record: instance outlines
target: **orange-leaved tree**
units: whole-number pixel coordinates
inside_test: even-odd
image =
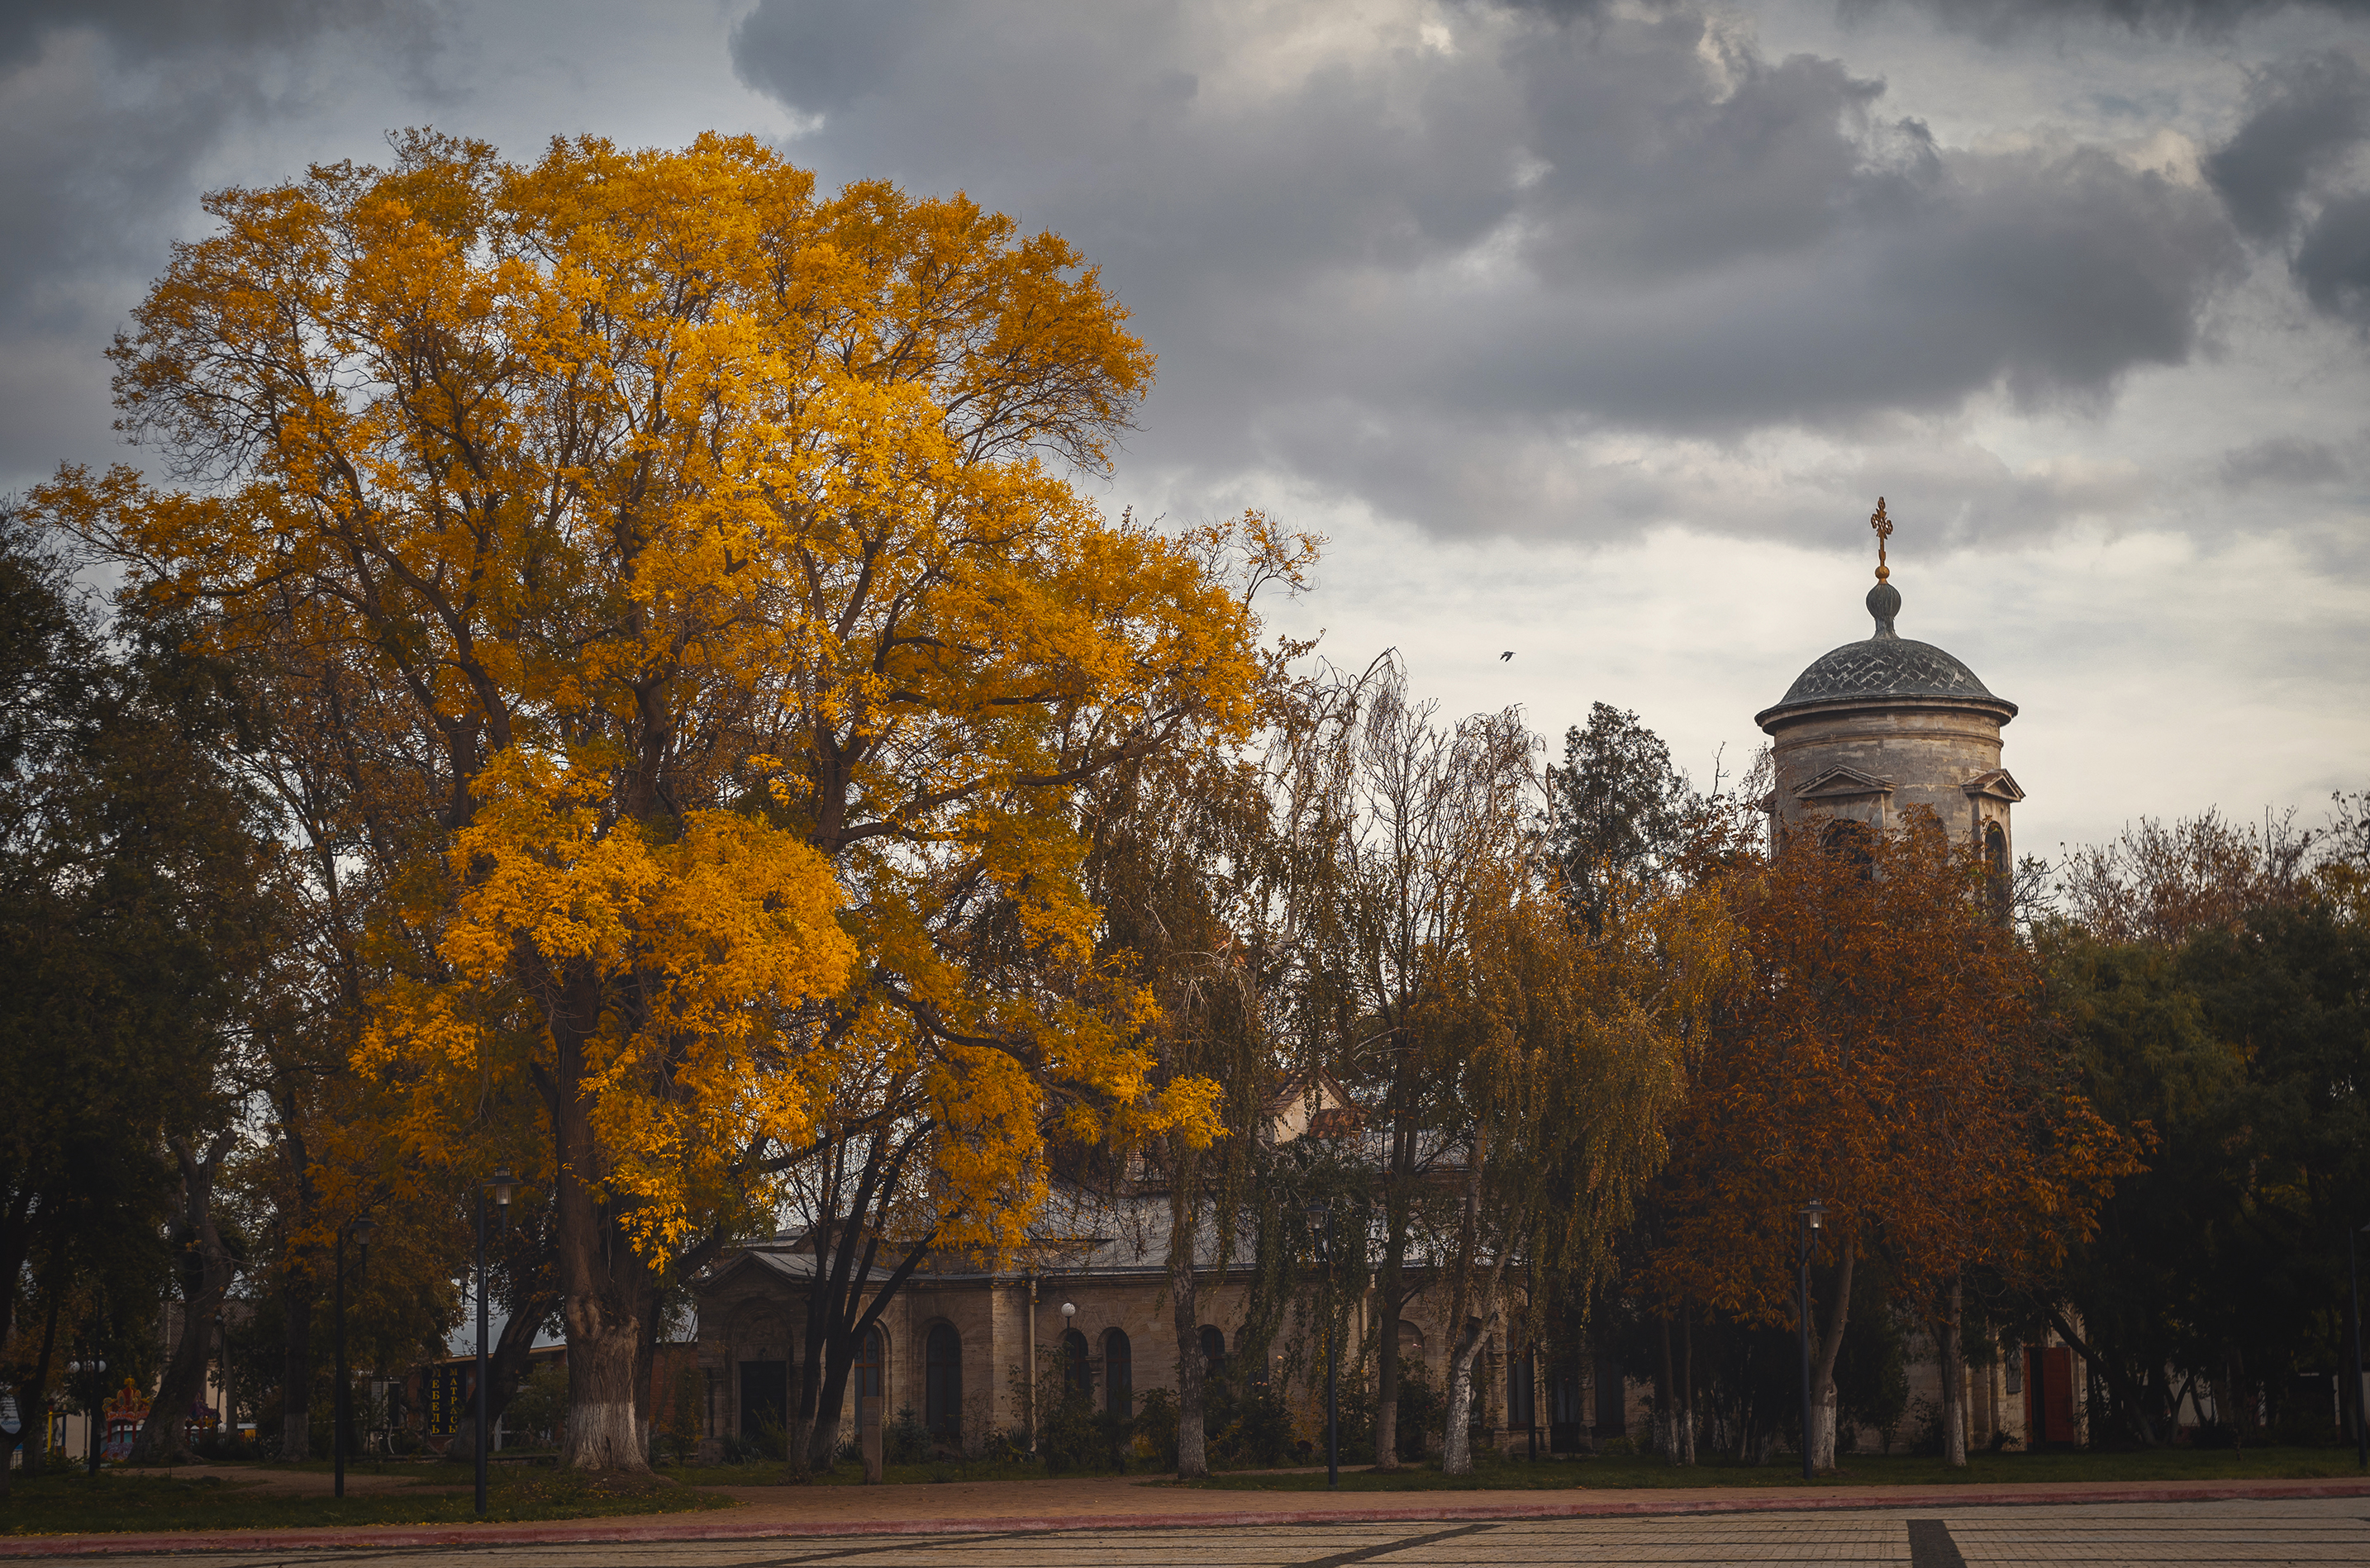
[[[353,848],[384,853],[362,1067],[401,1093],[408,1148],[478,1174],[505,1136],[483,1122],[522,1083],[542,1104],[574,1401],[564,1459],[595,1468],[641,1465],[632,1373],[662,1273],[773,1217],[780,1173],[807,1149],[831,1085],[882,1062],[924,1082],[941,1240],[985,1247],[1014,1237],[1041,1185],[1040,1123],[1049,1091],[1077,1085],[1068,1114],[1146,1137],[1207,1115],[1200,1085],[1153,1088],[1132,989],[1090,984],[1095,910],[1080,892],[1073,791],[1114,761],[1246,722],[1257,670],[1248,611],[1184,544],[1097,513],[1058,470],[1097,467],[1147,383],[1151,360],[1072,249],[959,199],[918,201],[877,183],[819,199],[811,177],[745,137],[638,153],[583,139],[513,166],[483,144],[418,132],[399,138],[390,168],[327,165],[287,185],[211,196],[220,233],[179,247],[114,350],[122,421],[200,484],[160,492],[129,471],[63,471],[36,502],[145,584],[202,602],[229,656],[297,647],[356,671],[407,765],[366,773]]]
[[[1643,1266],[1657,1293],[1774,1325],[1796,1321],[1795,1248],[1807,1204],[1824,1203],[1822,1267],[1813,1295],[1811,1458],[1819,1469],[1835,1464],[1835,1363],[1848,1319],[1855,1261],[1881,1247],[1937,1325],[1955,1340],[1958,1279],[1966,1269],[2028,1270],[2084,1230],[2128,1155],[2044,1053],[2031,1014],[2038,983],[2029,952],[1981,896],[1983,867],[1973,850],[1954,850],[1928,818],[1893,833],[1795,834],[1767,864],[1731,872],[1725,878],[1748,957],[1745,980],[1694,1060],[1691,1088],[1673,1130],[1674,1158],[1655,1200],[1663,1227]],[[1953,1375],[1945,1385],[1955,1410],[1964,1398]]]

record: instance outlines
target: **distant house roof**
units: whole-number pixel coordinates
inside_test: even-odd
[[[1354,1134],[1363,1127],[1364,1115],[1338,1082],[1319,1068],[1310,1067],[1298,1073],[1266,1104],[1262,1134],[1270,1145],[1283,1145],[1304,1136],[1340,1137]]]

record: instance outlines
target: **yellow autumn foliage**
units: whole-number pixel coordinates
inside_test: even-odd
[[[1077,784],[1130,756],[1242,734],[1259,672],[1248,608],[1192,544],[1099,511],[1065,475],[1099,470],[1148,382],[1152,360],[1074,250],[958,198],[918,200],[878,181],[818,197],[811,176],[745,136],[652,152],[565,140],[522,166],[477,143],[412,132],[389,168],[322,165],[297,182],[211,196],[219,233],[180,246],[115,350],[122,422],[196,483],[157,489],[132,470],[63,470],[35,502],[144,583],[200,609],[220,654],[321,670],[319,709],[351,738],[337,811],[374,910],[381,979],[356,1063],[386,1084],[414,1157],[468,1164],[486,1105],[544,1103],[566,1270],[574,1341],[607,1230],[655,1259],[714,1226],[762,1223],[773,1199],[757,1153],[799,1147],[834,1085],[885,1072],[924,1082],[941,1242],[1007,1243],[1039,1196],[1049,1094],[1075,1134],[1212,1136],[1214,1085],[1154,1084],[1146,998],[1095,967],[1099,913],[1082,889]]]

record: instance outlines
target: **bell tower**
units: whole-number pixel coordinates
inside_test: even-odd
[[[1791,832],[1809,830],[1831,836],[1899,829],[1908,821],[1910,807],[1926,807],[1954,841],[1980,846],[2004,899],[2013,864],[2011,810],[2024,794],[2001,764],[2002,729],[2018,714],[2017,704],[1994,695],[1962,661],[1936,646],[1902,637],[1896,629],[1904,598],[1891,581],[1885,548],[1894,526],[1881,498],[1870,521],[1880,545],[1877,581],[1865,601],[1874,624],[1870,637],[1829,651],[1805,669],[1778,704],[1755,715],[1755,722],[1773,740],[1776,787],[1764,804],[1771,818],[1772,847]]]

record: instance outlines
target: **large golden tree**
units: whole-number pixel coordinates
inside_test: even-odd
[[[1040,1129],[1050,1098],[1140,1137],[1206,1120],[1208,1084],[1151,1085],[1133,992],[1096,981],[1074,792],[1099,771],[1176,740],[1238,730],[1257,676],[1248,610],[1186,547],[1091,507],[1066,475],[1099,469],[1148,382],[1151,359],[1075,252],[962,200],[918,200],[877,183],[819,198],[811,177],[744,137],[630,154],[585,139],[514,166],[483,144],[414,132],[388,168],[324,165],[292,184],[212,196],[219,234],[178,247],[115,350],[122,422],[194,483],[156,490],[130,471],[62,473],[37,503],[147,584],[194,601],[227,653],[265,670],[291,648],[346,669],[378,761],[349,805],[354,854],[377,856],[376,980],[358,1065],[396,1092],[413,1156],[476,1167],[510,1139],[481,1121],[515,1084],[546,1110],[540,1179],[554,1185],[573,1398],[566,1459],[581,1466],[639,1466],[633,1369],[662,1270],[696,1240],[771,1213],[766,1176],[803,1148],[834,1083],[885,1064],[923,1081],[940,1238],[984,1247],[1012,1238],[1041,1187]]]

